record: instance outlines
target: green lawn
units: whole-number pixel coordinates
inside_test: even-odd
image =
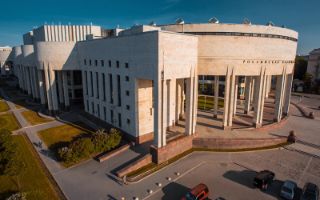
[[[25,164],[25,166],[19,177],[20,189],[27,194],[27,200],[40,200],[47,199],[58,200],[59,197],[55,189],[47,177],[44,170],[41,166],[40,162],[37,158],[36,153],[30,144],[25,137],[26,136],[19,135],[13,136],[15,141],[18,145],[19,157]],[[0,199],[5,199],[9,195],[18,191],[17,185],[13,179],[7,176],[0,175]]]
[[[198,109],[207,110],[213,109],[214,107],[214,97],[212,96],[198,96]],[[218,106],[219,108],[224,107],[224,100],[222,99],[218,99]]]
[[[37,114],[36,112],[32,111],[25,111],[21,113],[26,120],[32,125],[40,124],[52,121],[51,119],[45,118],[42,117]]]
[[[5,112],[9,110],[10,109],[8,105],[5,101],[0,101],[0,112]]]
[[[91,132],[88,130],[84,129],[72,126],[73,125],[64,125],[56,127],[55,127],[43,130],[39,132],[38,133],[39,136],[44,143],[51,149],[55,149],[58,147],[63,146],[71,141],[75,138],[85,135],[89,134]]]
[[[12,113],[7,113],[5,114],[1,114],[0,117],[0,127],[3,129],[8,129],[9,131],[13,131],[19,129],[20,127],[19,123],[15,117]]]

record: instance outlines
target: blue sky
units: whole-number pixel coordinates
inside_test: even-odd
[[[129,27],[135,24],[144,24],[154,20],[158,24],[172,23],[177,18],[181,17],[187,22],[207,22],[208,19],[214,16],[218,18],[221,23],[241,23],[245,17],[250,19],[253,24],[265,24],[269,21],[273,21],[278,26],[284,25],[299,32],[299,41],[298,54],[306,54],[315,48],[320,48],[320,0],[164,0],[160,1],[152,0],[67,0],[11,0],[11,1],[1,1],[0,34],[0,46],[8,45],[13,46],[18,45],[22,43],[22,34],[27,32],[34,27],[39,26],[45,23],[64,24],[91,24],[100,25],[106,28],[113,28],[118,25],[121,27]]]

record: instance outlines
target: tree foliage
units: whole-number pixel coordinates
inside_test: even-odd
[[[302,80],[307,70],[308,63],[306,59],[305,58],[301,56],[297,56],[295,60],[294,73],[294,79],[297,79]]]

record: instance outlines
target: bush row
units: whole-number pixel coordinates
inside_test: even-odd
[[[59,159],[67,164],[71,164],[76,163],[81,160],[88,157],[92,154],[94,153],[98,153],[108,151],[116,147],[120,144],[121,140],[121,132],[116,129],[111,129],[108,134],[105,130],[99,130],[88,137],[79,138],[71,142],[68,146],[64,147],[58,149],[58,157]]]

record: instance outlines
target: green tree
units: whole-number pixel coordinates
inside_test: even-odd
[[[307,66],[308,64],[307,60],[304,57],[300,56],[296,56],[294,70],[294,79],[297,79],[302,80],[307,70]]]

